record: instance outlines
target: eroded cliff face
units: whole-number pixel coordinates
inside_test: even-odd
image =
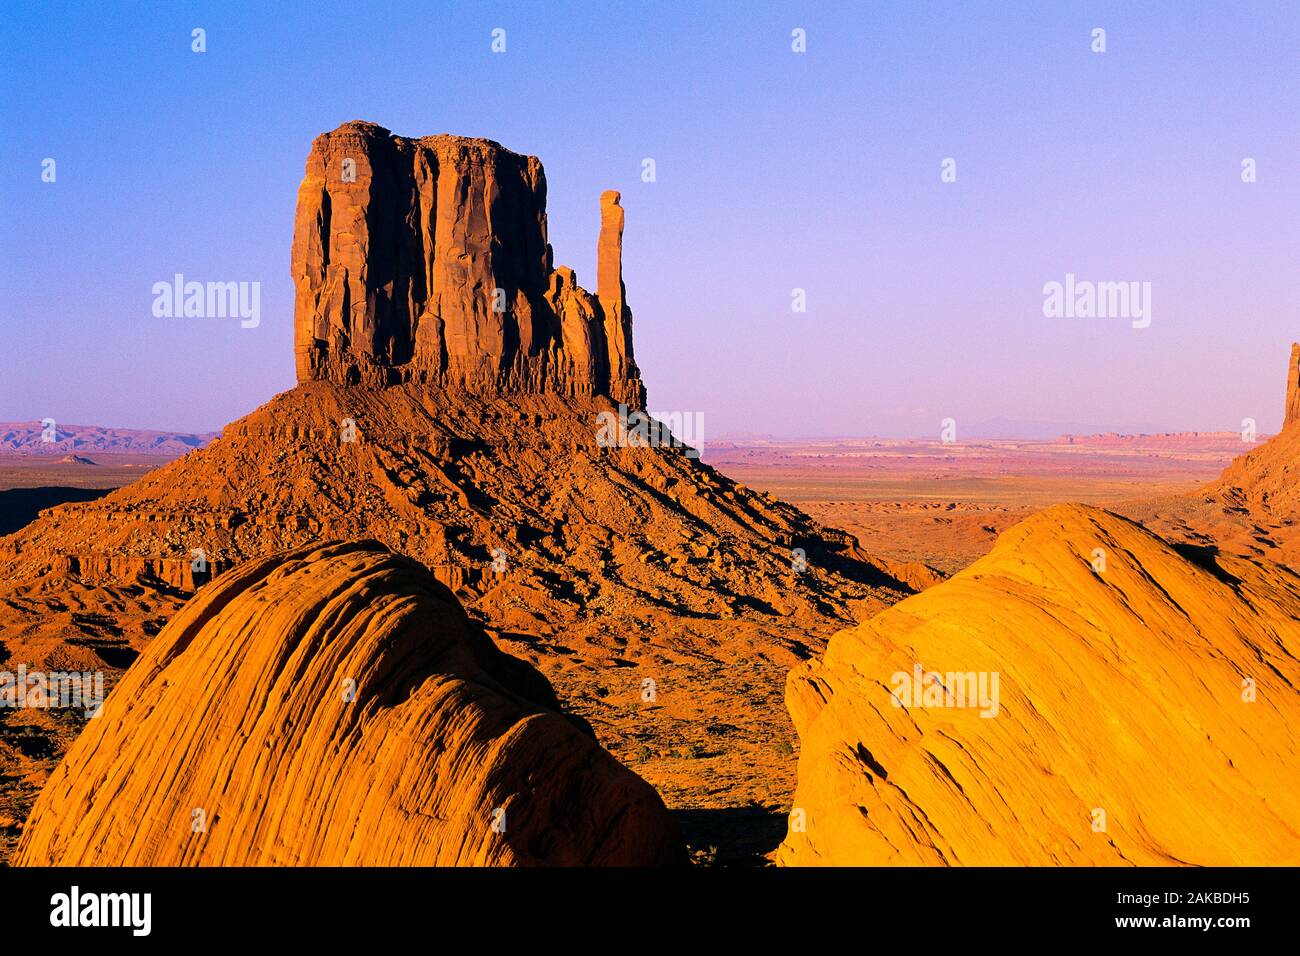
[[[581,288],[572,270],[554,267],[547,234],[545,173],[539,159],[512,153],[493,141],[444,135],[412,139],[395,136],[375,124],[353,121],[314,140],[298,196],[292,268],[296,288],[295,335],[298,380],[381,386],[416,381],[488,396],[521,391],[580,396],[604,395],[635,408],[644,408],[644,390],[633,358],[630,313],[626,306],[621,273],[622,210],[617,191],[602,195],[597,296]]]

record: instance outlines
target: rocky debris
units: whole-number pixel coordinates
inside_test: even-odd
[[[1300,748],[1293,733],[1300,711],[1300,578],[1278,566],[1185,549],[1181,551],[1126,519],[1092,507],[1060,504],[1004,531],[991,553],[951,578],[832,638],[824,656],[791,672],[786,698],[801,740],[794,820],[777,857],[785,865],[1285,865],[1300,857],[1295,821],[1300,817]],[[916,666],[938,678],[914,680]]]
[[[164,628],[77,741],[39,796],[20,842],[18,865],[143,866],[192,865],[663,865],[685,861],[685,850],[671,818],[653,789],[603,751],[583,722],[563,716],[548,682],[531,667],[500,652],[423,567],[371,542],[316,545],[248,564],[216,581]]]
[[[610,401],[529,393],[489,399],[412,384],[376,389],[312,382],[299,386],[233,424],[208,448],[159,468],[95,502],[59,505],[0,543],[0,627],[14,660],[36,667],[84,650],[85,628],[54,609],[71,598],[115,623],[131,651],[145,651],[152,638],[144,623],[168,618],[188,597],[205,594],[212,573],[325,539],[372,538],[420,562],[457,597],[502,648],[541,669],[569,707],[591,721],[603,745],[653,783],[675,807],[711,809],[787,802],[794,786],[794,758],[773,751],[772,740],[793,736],[781,697],[786,670],[822,649],[829,634],[911,593],[905,585],[858,550],[850,536],[822,527],[788,504],[743,488],[678,448],[600,446],[595,419]],[[722,742],[705,728],[720,716],[739,730]],[[193,551],[203,551],[208,573],[195,575]],[[794,548],[804,550],[803,571],[794,571]],[[343,420],[356,426],[345,442]]]
[[[616,192],[603,195],[598,276],[600,297],[579,288],[573,270],[553,267],[546,220],[546,179],[539,159],[513,153],[491,140],[442,135],[413,139],[395,136],[376,124],[353,121],[315,139],[298,196],[292,266],[296,288],[295,337],[299,383],[316,380],[377,386],[415,381],[487,396],[528,390],[583,397],[602,394],[636,409],[644,406],[644,391],[631,352],[631,320],[621,284],[622,210]]]

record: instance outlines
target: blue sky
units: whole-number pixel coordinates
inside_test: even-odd
[[[5,3],[0,9],[0,170],[0,349],[0,420],[43,419],[133,427],[216,429],[293,384],[291,246],[295,194],[312,137],[349,119],[371,119],[405,136],[444,132],[488,136],[545,162],[555,256],[592,287],[601,190],[622,189],[626,211],[625,277],[651,409],[704,412],[708,433],[933,435],[948,416],[963,430],[994,420],[1102,429],[1235,429],[1250,416],[1266,431],[1280,424],[1285,353],[1300,334],[1300,70],[1300,3],[1192,3],[283,3]],[[180,272],[193,279],[261,282],[262,325],[153,317],[151,286]],[[1124,318],[1045,318],[1042,286],[1065,278],[1152,283],[1152,326],[1135,330]],[[791,312],[791,289],[806,289],[807,313]],[[192,28],[206,29],[207,53],[191,52]],[[957,182],[940,182],[943,158],[957,160]],[[807,30],[807,53],[791,51],[793,28]],[[490,51],[493,28],[506,29],[506,53]],[[1106,29],[1106,53],[1090,51],[1093,28]],[[656,160],[657,182],[640,181],[643,158]],[[44,158],[57,160],[57,181],[41,182]],[[1256,160],[1257,182],[1240,181],[1245,157]]]

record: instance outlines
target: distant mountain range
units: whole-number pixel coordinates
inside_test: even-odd
[[[178,456],[206,445],[218,436],[219,431],[200,434],[56,423],[51,428],[39,421],[25,422],[0,422],[0,454],[33,455],[59,457],[86,452],[105,454],[141,454]]]

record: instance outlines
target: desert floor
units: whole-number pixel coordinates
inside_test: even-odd
[[[795,504],[822,523],[854,534],[867,553],[892,561],[920,561],[948,575],[987,554],[999,533],[1036,511],[1066,500],[1100,505],[1135,517],[1215,479],[1231,459],[1249,449],[1236,434],[1171,436],[1102,436],[1053,441],[970,441],[948,446],[939,442],[864,439],[715,442],[705,447],[704,460],[735,480]],[[783,836],[798,744],[791,727],[777,757],[786,773],[764,775],[767,784],[743,787],[749,803],[740,807],[724,783],[730,776],[753,777],[752,768],[738,765],[724,754],[667,751],[649,758],[637,751],[635,733],[615,733],[578,701],[569,704],[593,720],[605,745],[654,785],[677,816],[699,861],[750,864],[768,862]],[[0,456],[0,534],[11,533],[35,518],[39,510],[66,501],[89,500],[136,479],[168,458],[103,454],[89,456],[95,464],[18,456]],[[785,672],[749,672],[716,675],[715,690],[725,694],[756,694],[780,712],[782,728],[788,725],[781,704]],[[4,728],[3,742],[34,758],[54,756],[27,752],[46,738],[11,719]],[[718,799],[701,799],[702,778],[713,779]]]
[[[868,553],[893,561],[919,561],[950,575],[987,553],[999,533],[1041,508],[1066,501],[1093,504],[1126,514],[1144,509],[1149,503],[1187,493],[1215,479],[1232,459],[1255,446],[1244,444],[1237,434],[1149,436],[1100,436],[1052,441],[994,440],[946,444],[914,440],[846,439],[717,442],[705,448],[703,459],[738,481],[795,504],[822,523],[853,533]]]

